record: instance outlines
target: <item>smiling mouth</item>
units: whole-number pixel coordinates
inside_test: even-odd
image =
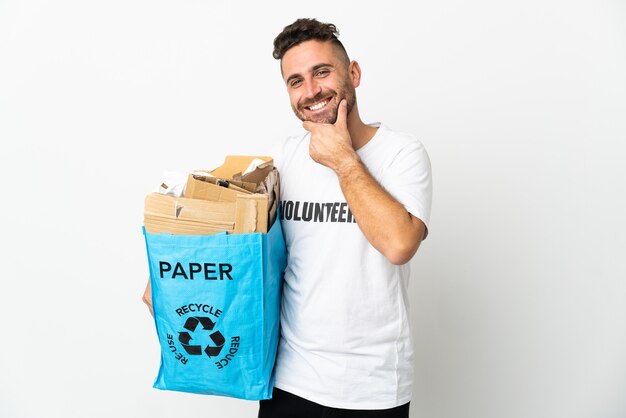
[[[305,110],[306,109],[310,111],[315,111],[319,110],[323,108],[330,103],[330,98],[328,99],[326,99],[315,104],[310,106],[305,106]]]

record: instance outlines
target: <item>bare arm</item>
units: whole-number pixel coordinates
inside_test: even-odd
[[[142,298],[143,301],[147,306],[149,310],[151,315],[154,316],[153,311],[152,302],[151,283],[149,278]]]
[[[413,216],[372,177],[360,160],[353,160],[336,171],[346,200],[362,231],[370,243],[378,250],[393,264],[406,264],[416,252],[424,236],[425,226],[421,220]]]

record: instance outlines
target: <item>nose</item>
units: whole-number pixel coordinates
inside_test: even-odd
[[[313,78],[311,79],[306,81],[305,84],[307,98],[309,99],[313,98],[320,93],[322,89],[320,84]]]

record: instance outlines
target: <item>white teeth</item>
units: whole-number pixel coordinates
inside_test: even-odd
[[[323,102],[322,102],[312,106],[310,106],[310,110],[314,110],[313,111],[320,109],[326,105],[329,102],[325,101]]]

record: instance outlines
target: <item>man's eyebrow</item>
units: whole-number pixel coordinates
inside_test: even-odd
[[[324,68],[328,67],[333,68],[333,65],[328,63],[321,63],[313,66],[308,72],[311,73],[316,71],[322,68]],[[298,78],[302,76],[298,73],[289,76],[286,81],[287,85],[291,80]]]
[[[333,67],[332,64],[325,63],[321,63],[316,65],[311,68],[310,72],[314,72],[322,68],[327,67]]]

